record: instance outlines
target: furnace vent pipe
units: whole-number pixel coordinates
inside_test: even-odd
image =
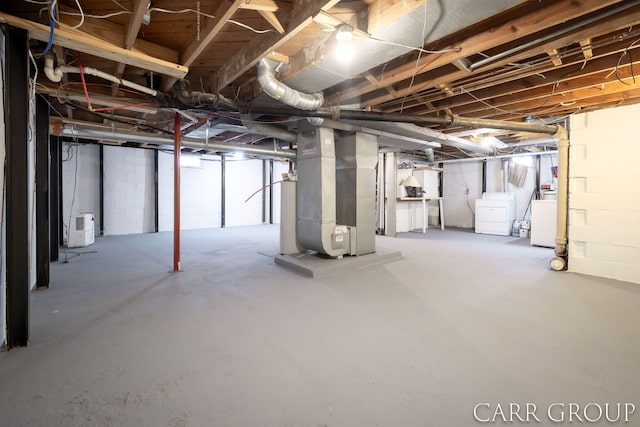
[[[293,89],[276,79],[273,69],[268,59],[264,58],[259,61],[257,69],[257,79],[263,91],[272,98],[292,107],[303,110],[312,111],[316,110],[322,106],[324,102],[324,98],[321,92],[310,94],[304,93],[297,90]]]
[[[554,136],[558,137],[558,176],[557,199],[557,227],[555,243],[555,256],[550,262],[550,267],[554,270],[558,271],[566,269],[567,265],[568,249],[568,235],[567,231],[568,225],[568,188],[569,176],[568,172],[569,164],[569,150],[570,144],[567,130],[563,127],[558,126],[558,131]]]
[[[115,76],[91,67],[83,67],[82,71],[83,74],[90,75],[104,79],[152,96],[156,97],[159,93],[155,90]],[[45,58],[45,62],[44,71],[46,76],[53,82],[60,82],[65,73],[70,73],[79,74],[81,71],[79,67],[69,66],[61,66],[54,69],[54,64],[53,57],[48,54]]]

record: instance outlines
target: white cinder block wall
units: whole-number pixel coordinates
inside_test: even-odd
[[[570,150],[569,241],[569,258],[568,267],[570,271],[632,282],[640,284],[640,147],[638,141],[637,121],[640,116],[640,105],[603,110],[572,116],[570,124]]]
[[[124,147],[105,146],[103,150],[104,186],[104,235],[113,235],[153,232],[155,227],[154,160],[154,154],[152,150],[147,150]]]
[[[63,208],[62,212],[64,225],[63,235],[66,243],[69,222],[70,218],[81,213],[93,213],[95,218],[96,234],[98,234],[100,199],[99,189],[100,182],[99,171],[99,145],[71,144],[65,142],[62,147],[62,170],[63,186],[62,190],[63,196],[62,204]]]
[[[244,202],[253,193],[263,187],[263,164],[262,160],[232,160],[228,159],[226,164],[225,219],[226,226],[230,226],[253,225],[262,223],[262,198],[261,194],[257,194],[248,201]]]
[[[181,224],[181,229],[211,228],[220,227],[221,221],[221,163],[219,157],[213,157],[209,160],[202,160],[199,168],[189,167],[181,167],[180,175],[181,187],[181,210],[180,214]],[[159,231],[166,231],[173,230],[174,171],[173,162],[173,153],[159,152]]]

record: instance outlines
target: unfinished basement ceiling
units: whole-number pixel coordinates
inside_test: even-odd
[[[360,1],[276,0],[61,0],[56,3],[51,53],[56,67],[66,65],[86,69],[84,90],[80,73],[64,73],[59,83],[45,77],[44,64],[52,23],[49,3],[17,0],[0,5],[0,22],[29,30],[31,51],[38,66],[37,93],[50,96],[54,133],[65,127],[79,130],[103,126],[105,131],[143,134],[127,145],[155,147],[152,136],[171,137],[175,112],[181,111],[182,134],[216,144],[216,148],[197,149],[203,152],[218,153],[220,145],[273,145],[273,138],[260,126],[244,126],[238,113],[277,103],[263,94],[256,78],[256,64],[265,56],[276,62],[278,79],[303,92],[323,91],[325,109],[349,109],[410,115],[457,115],[465,117],[555,123],[574,113],[635,103],[640,99],[633,61],[640,45],[640,1],[577,0],[535,1],[497,0]],[[445,143],[434,149],[437,160],[486,154],[486,147],[480,148],[479,137],[494,136],[501,142],[490,148],[499,155],[533,148],[526,143],[532,140],[536,149],[553,149],[553,140],[538,134],[503,131],[491,134],[468,133],[464,128],[444,129],[431,125],[432,130],[454,133],[451,140],[468,139],[471,149]],[[297,118],[273,113],[252,116],[253,121],[266,122],[278,131],[295,131]],[[91,68],[158,91],[155,97],[90,74]],[[337,28],[344,23],[353,29],[353,39],[347,45],[353,53],[334,53],[346,46],[336,41]],[[394,134],[399,128],[378,123],[366,127]],[[412,144],[398,145],[399,149],[419,154],[425,150],[411,150]],[[122,143],[127,138],[112,138],[108,143]],[[231,101],[218,104],[216,94]],[[185,101],[181,93],[193,95]]]

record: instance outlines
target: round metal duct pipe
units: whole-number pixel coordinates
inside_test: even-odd
[[[274,71],[268,60],[264,58],[259,61],[257,71],[257,78],[260,85],[264,92],[272,98],[292,107],[303,110],[316,110],[322,106],[324,102],[324,98],[321,92],[310,94],[304,93],[289,87],[275,78]]]

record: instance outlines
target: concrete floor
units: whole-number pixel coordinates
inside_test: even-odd
[[[404,260],[326,278],[309,279],[275,265],[272,257],[278,250],[276,226],[253,227],[183,232],[183,273],[168,273],[172,260],[171,233],[98,238],[94,246],[73,251],[84,255],[69,255],[70,263],[53,263],[51,289],[32,293],[32,341],[29,347],[0,353],[0,426],[394,426],[474,426],[473,407],[481,402],[499,405],[536,403],[541,425],[560,425],[547,419],[546,410],[553,403],[635,403],[638,409],[627,425],[640,425],[638,366],[640,359],[640,285],[551,271],[546,267],[553,250],[529,246],[524,239],[478,235],[462,231],[429,229],[427,235],[411,233],[398,238],[376,237],[379,246],[402,251]]]

